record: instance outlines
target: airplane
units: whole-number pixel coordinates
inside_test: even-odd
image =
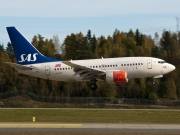
[[[146,77],[159,78],[163,77],[163,75],[175,70],[175,66],[166,62],[162,59],[151,57],[130,57],[108,58],[95,59],[81,60],[76,60],[60,61],[60,60],[47,57],[42,54],[30,43],[26,39],[15,27],[7,27],[7,31],[14,50],[15,55],[18,63],[5,62],[16,69],[18,73],[19,73],[39,78],[52,80],[59,81],[70,81],[74,82],[81,81],[90,81],[90,87],[93,91],[97,89],[96,81],[103,81],[108,83],[117,84],[124,84],[128,83],[128,80],[132,78],[142,78]]]

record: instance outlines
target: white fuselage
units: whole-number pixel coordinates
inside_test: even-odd
[[[127,77],[128,79],[132,78],[153,77],[157,78],[174,70],[175,68],[174,66],[161,60],[161,59],[149,57],[123,57],[121,58],[112,58],[83,60],[74,60],[73,63],[75,63],[79,65],[91,68],[103,70],[107,72],[110,71],[114,71],[119,70],[127,72]],[[38,64],[26,65],[28,67],[32,67],[32,70],[23,70],[17,69],[18,72],[24,74],[40,78],[59,81],[91,81],[89,80],[81,80],[78,74],[76,75],[73,68],[59,61],[60,62],[54,62],[42,63]],[[101,80],[104,81],[106,80]]]

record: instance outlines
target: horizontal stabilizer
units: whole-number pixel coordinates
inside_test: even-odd
[[[28,67],[24,65],[16,64],[18,63],[5,62],[6,64],[10,65],[16,69],[27,70],[32,70],[34,68],[32,67]]]

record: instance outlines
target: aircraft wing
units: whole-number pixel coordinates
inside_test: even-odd
[[[15,69],[28,70],[32,70],[33,68],[34,67],[29,67],[15,63],[8,62],[4,62],[7,64],[15,68]]]
[[[80,75],[80,79],[84,80],[88,79],[86,80],[91,80],[95,75],[97,79],[99,79],[97,78],[103,75],[107,73],[106,72],[105,70],[95,69],[97,68],[92,68],[84,66],[74,63],[72,62],[74,61],[65,61],[61,62],[63,63],[74,68],[75,74],[73,75]]]

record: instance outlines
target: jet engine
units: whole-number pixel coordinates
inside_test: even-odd
[[[124,71],[108,71],[106,74],[106,82],[111,83],[120,84],[124,84],[128,82],[127,73]]]

